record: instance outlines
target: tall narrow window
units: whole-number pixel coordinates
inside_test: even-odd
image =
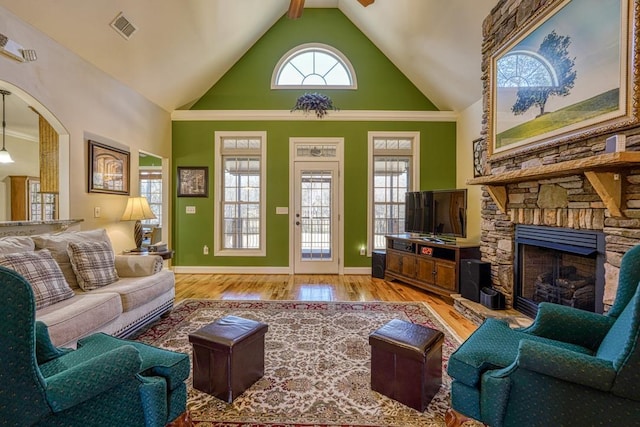
[[[315,43],[298,46],[285,54],[275,67],[272,77],[272,88],[282,88],[286,89],[297,88],[311,89],[315,88],[322,89],[330,88],[353,89],[357,88],[355,72],[347,57],[331,46]]]
[[[234,132],[216,132],[216,182],[219,187],[215,214],[217,233],[214,250],[217,255],[252,256],[266,256],[265,241],[265,190],[266,186],[264,166],[266,162],[266,133],[261,132],[238,133]]]
[[[158,225],[162,224],[162,172],[160,167],[140,167],[139,175],[140,195],[146,197],[150,207],[157,219],[146,220],[142,220],[142,223],[148,225]]]
[[[385,236],[404,232],[405,204],[405,193],[414,189],[418,181],[419,134],[411,132],[400,132],[389,134],[369,133],[369,154],[370,160],[369,173],[370,177],[369,194],[369,223],[370,249],[384,249],[386,244]]]

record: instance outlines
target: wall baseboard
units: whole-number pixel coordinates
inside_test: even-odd
[[[288,267],[252,267],[230,266],[173,266],[172,268],[175,273],[182,274],[291,274],[291,269]]]
[[[347,275],[370,275],[371,273],[371,267],[345,267],[344,270],[344,274]]]
[[[288,267],[251,267],[229,266],[175,266],[171,269],[177,274],[293,274],[291,269]],[[371,275],[371,267],[352,267],[350,268],[344,268],[344,275]]]

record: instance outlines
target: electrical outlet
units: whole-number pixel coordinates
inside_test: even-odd
[[[95,208],[94,206],[94,218],[99,218],[101,215],[101,208],[100,206],[96,206]]]
[[[361,247],[360,250],[360,255],[362,256],[366,255],[366,249],[365,247]]]
[[[196,207],[194,206],[186,206],[186,214],[195,214],[196,212]]]
[[[208,255],[209,253],[209,247],[206,245],[204,245],[203,249],[203,253],[204,255]]]

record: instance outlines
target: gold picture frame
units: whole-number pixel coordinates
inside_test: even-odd
[[[637,39],[638,2],[633,0],[558,0],[551,3],[533,17],[529,23],[490,57],[489,66],[488,155],[494,158],[507,157],[585,138],[613,132],[639,123],[639,56],[636,51]]]
[[[130,195],[130,152],[109,146],[92,140],[88,140],[88,191],[91,193],[101,193],[125,195]]]

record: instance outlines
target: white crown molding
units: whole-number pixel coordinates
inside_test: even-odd
[[[17,131],[6,128],[6,136],[8,136],[16,138],[33,142],[39,142],[39,137],[33,136],[33,135]]]
[[[458,118],[458,113],[453,111],[393,111],[371,110],[348,110],[330,111],[321,119],[312,114],[305,114],[300,111],[292,112],[288,110],[174,110],[171,115],[172,121],[312,121],[316,120],[331,121],[401,121],[424,122],[455,122]]]

